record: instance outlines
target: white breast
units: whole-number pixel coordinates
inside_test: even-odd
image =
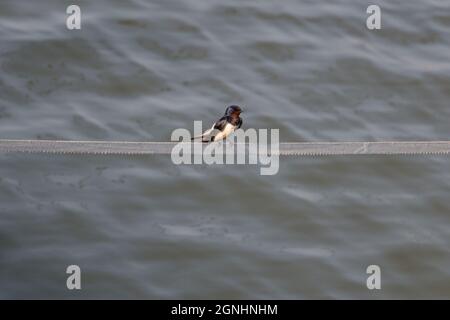
[[[227,124],[222,132],[220,132],[215,136],[214,140],[217,141],[224,139],[225,139],[232,133],[233,133],[236,127],[233,125],[229,123],[227,123]]]

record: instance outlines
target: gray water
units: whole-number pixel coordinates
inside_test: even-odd
[[[93,156],[2,154],[0,158],[0,298],[203,298],[210,299],[391,298],[450,298],[450,158],[446,156],[384,156],[282,157],[277,176],[261,176],[256,165],[175,166],[168,156]],[[281,141],[450,140],[450,2],[437,0],[377,1],[382,11],[382,30],[366,29],[367,3],[359,1],[272,1],[116,0],[76,1],[82,9],[82,30],[66,30],[66,7],[75,1],[46,0],[0,0],[0,139],[39,139],[167,141],[175,128],[192,128],[194,119],[212,124],[230,104],[243,105],[244,128],[279,128]],[[66,266],[77,264],[82,270],[82,290],[66,289]],[[381,290],[366,289],[366,267],[377,264],[381,269]]]

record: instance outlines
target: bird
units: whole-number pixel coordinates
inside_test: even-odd
[[[242,111],[241,107],[236,105],[232,105],[228,107],[227,106],[224,116],[220,118],[217,122],[215,122],[211,128],[207,130],[202,134],[198,136],[191,138],[191,140],[201,139],[202,142],[210,142],[223,140],[227,138],[231,134],[242,126],[242,119],[239,117]]]

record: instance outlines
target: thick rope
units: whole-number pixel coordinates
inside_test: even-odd
[[[255,144],[226,143],[224,151],[232,147],[247,153],[255,153],[263,154],[267,152],[271,154],[308,156],[315,155],[383,155],[408,154],[412,155],[427,154],[450,154],[450,141],[382,141],[380,142],[299,142],[279,143],[278,151],[273,144],[261,149]],[[7,153],[16,152],[23,153],[92,154],[141,155],[160,154],[171,154],[172,148],[179,142],[136,142],[114,141],[69,141],[47,140],[0,140],[0,153]],[[186,147],[192,149],[192,154],[201,151],[209,145],[205,143],[186,143]]]

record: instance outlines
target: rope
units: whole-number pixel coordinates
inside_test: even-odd
[[[291,142],[279,143],[277,150],[273,144],[261,149],[257,144],[226,143],[224,151],[232,147],[247,153],[269,154],[310,156],[315,155],[385,155],[408,154],[412,155],[429,154],[450,154],[450,141],[384,141],[380,142]],[[179,142],[137,142],[115,141],[69,141],[47,140],[12,140],[0,139],[0,153],[34,153],[79,154],[140,155],[163,154],[171,154],[172,149]],[[205,143],[183,143],[185,148],[190,148],[194,154],[205,149],[209,145]]]

